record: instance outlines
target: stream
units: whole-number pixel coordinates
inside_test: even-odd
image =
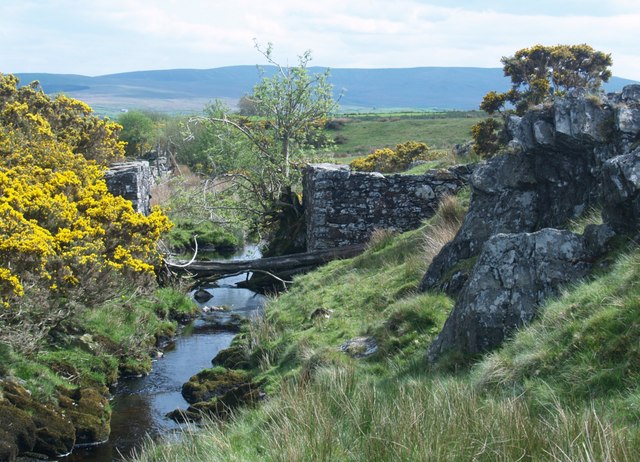
[[[212,367],[211,360],[221,350],[229,346],[235,333],[223,330],[216,326],[221,317],[237,314],[246,317],[252,317],[260,312],[264,303],[264,297],[246,289],[235,288],[234,284],[244,279],[245,275],[220,279],[217,287],[204,289],[214,296],[207,303],[198,303],[199,307],[210,306],[224,306],[230,309],[222,313],[204,313],[196,320],[182,329],[177,337],[164,349],[162,357],[154,361],[152,370],[149,375],[138,378],[122,379],[112,392],[111,436],[105,444],[75,449],[72,454],[59,460],[66,462],[110,462],[128,457],[149,438],[169,437],[173,434],[179,438],[181,426],[164,415],[178,408],[186,409],[189,405],[181,395],[182,384],[195,374],[203,369]],[[249,246],[231,259],[244,259],[261,257],[256,246]]]

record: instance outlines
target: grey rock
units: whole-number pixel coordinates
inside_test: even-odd
[[[213,294],[207,290],[206,290],[202,288],[199,288],[193,292],[192,296],[195,301],[199,303],[205,303],[211,299],[212,297],[213,299]]]
[[[629,232],[637,230],[640,224],[640,148],[632,153],[615,157],[604,164],[603,197],[604,201],[603,216],[604,222],[610,223],[614,230],[621,232]]]
[[[621,198],[634,190],[627,180],[612,181],[608,179],[611,175],[630,178],[635,174],[625,166],[625,172],[613,173],[618,168],[610,164],[606,169],[602,167],[610,159],[628,150],[640,134],[623,133],[614,126],[614,106],[619,109],[631,107],[640,91],[634,87],[625,87],[624,98],[619,94],[609,96],[589,95],[582,91],[571,92],[566,98],[557,98],[553,105],[536,108],[521,117],[511,116],[507,122],[507,133],[520,151],[492,159],[476,170],[471,180],[472,191],[470,209],[458,234],[433,260],[421,284],[421,290],[447,288],[449,294],[456,295],[452,290],[461,287],[446,280],[464,260],[477,257],[484,243],[494,234],[532,232],[545,228],[561,228],[591,207],[600,207],[604,198],[621,218],[614,228],[621,229],[623,222],[636,223],[629,208],[634,201]],[[615,222],[612,214],[607,214],[605,219]]]
[[[605,97],[597,95],[590,95],[583,89],[576,89],[569,92],[567,96],[555,100],[554,107],[554,121],[556,133],[564,135],[569,138],[586,140],[598,142],[606,142],[605,133],[602,128],[606,124],[606,120],[612,115],[611,109],[597,100]]]
[[[376,341],[373,337],[356,337],[345,342],[339,347],[340,351],[344,352],[353,358],[360,359],[368,357],[374,354],[378,351],[378,345]]]
[[[429,349],[428,356],[430,361],[437,361],[443,354],[455,352],[466,356],[486,352],[498,346],[516,329],[528,323],[536,316],[538,308],[543,300],[556,293],[562,285],[584,277],[590,269],[593,256],[583,237],[570,232],[551,229],[544,229],[535,233],[497,234],[487,241],[469,279],[465,285],[455,306],[443,329]]]
[[[587,226],[584,231],[583,236],[587,251],[592,255],[599,255],[609,250],[610,244],[612,240],[616,235],[615,231],[610,225],[605,223],[605,224],[596,225],[592,224]]]
[[[542,301],[557,292],[562,285],[583,278],[618,233],[637,234],[640,223],[640,118],[637,112],[640,107],[640,85],[626,87],[621,94],[589,95],[581,91],[573,91],[565,98],[557,99],[553,106],[539,107],[521,117],[509,117],[507,131],[520,152],[492,159],[476,170],[471,181],[472,191],[470,209],[458,234],[433,260],[421,284],[423,290],[437,288],[458,295],[455,307],[440,334],[429,350],[429,357],[433,362],[449,351],[474,355],[494,348],[516,329],[534,318]],[[604,224],[587,226],[582,236],[550,228],[562,227],[591,207],[602,207]],[[471,272],[461,270],[476,261]]]
[[[624,102],[629,103],[640,103],[640,84],[631,84],[633,85],[628,85],[623,88],[621,93],[621,97]]]
[[[473,141],[469,141],[459,144],[455,144],[452,149],[453,154],[460,159],[464,159],[470,156],[473,149]]]

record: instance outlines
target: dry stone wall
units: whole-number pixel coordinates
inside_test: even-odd
[[[432,171],[422,175],[383,175],[379,173],[352,172],[347,166],[328,164],[313,164],[304,171],[304,200],[307,235],[307,250],[310,251],[363,243],[367,241],[375,229],[393,229],[401,232],[416,228],[426,219],[434,214],[440,201],[444,196],[454,194],[466,184],[472,171],[472,167],[460,166],[441,171]]]

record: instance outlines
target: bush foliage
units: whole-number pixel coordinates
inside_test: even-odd
[[[388,173],[402,171],[408,168],[412,162],[419,160],[427,160],[429,151],[429,147],[426,144],[414,141],[408,141],[397,145],[395,150],[388,148],[377,149],[372,153],[365,157],[356,158],[350,163],[350,167],[355,170],[371,172],[375,171],[384,173]]]
[[[86,283],[98,273],[115,271],[131,275],[153,272],[157,260],[156,243],[162,233],[170,228],[170,222],[159,210],[145,216],[134,211],[130,202],[109,193],[103,178],[106,162],[123,157],[123,145],[118,139],[119,126],[107,120],[100,120],[84,103],[61,96],[51,99],[42,92],[36,83],[19,88],[16,77],[0,75],[0,275],[1,303],[7,309],[30,290],[44,290],[63,298],[69,288]]]

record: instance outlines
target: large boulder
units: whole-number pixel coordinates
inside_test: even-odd
[[[248,372],[240,370],[232,370],[221,367],[215,367],[211,369],[206,369],[191,377],[189,381],[183,384],[182,394],[186,401],[192,404],[186,409],[177,409],[167,414],[168,417],[178,422],[200,422],[204,416],[216,418],[225,418],[234,410],[241,406],[251,404],[263,398],[261,388],[265,383],[253,381]]]
[[[640,84],[625,86],[621,93],[612,95],[610,98],[614,104],[615,108],[615,128],[624,135],[633,139],[637,139],[640,128]]]
[[[486,242],[468,281],[464,286],[457,302],[443,329],[429,349],[428,356],[432,362],[447,354],[467,357],[488,351],[498,346],[516,329],[530,322],[536,315],[541,302],[549,296],[557,294],[559,288],[588,274],[594,260],[603,249],[607,241],[613,234],[607,226],[589,227],[584,236],[554,229],[544,229],[535,233],[499,234],[493,236]]]
[[[23,410],[19,409],[7,402],[0,401],[0,461],[12,461],[16,459],[17,455],[32,451],[35,444],[35,438],[36,428],[29,414]]]
[[[110,433],[110,424],[111,412],[106,394],[95,388],[86,387],[73,390],[66,390],[58,396],[59,405],[65,414],[71,421],[75,429],[76,437],[76,444],[81,445],[85,445],[102,443],[108,440]]]
[[[50,457],[55,457],[70,453],[75,443],[75,429],[70,419],[62,413],[60,409],[50,404],[42,404],[34,400],[29,392],[19,384],[10,381],[6,381],[1,384],[6,405],[15,410],[16,415],[22,415],[26,414],[30,416],[35,432],[33,439],[32,452]],[[31,431],[27,429],[21,433],[28,434],[29,445],[31,445]]]
[[[203,401],[207,401],[215,397],[221,396],[242,384],[250,383],[250,376],[246,371],[225,369],[221,367],[215,367],[211,369],[206,369],[191,377],[188,382],[184,383],[182,389],[182,394],[186,401],[192,404]]]

